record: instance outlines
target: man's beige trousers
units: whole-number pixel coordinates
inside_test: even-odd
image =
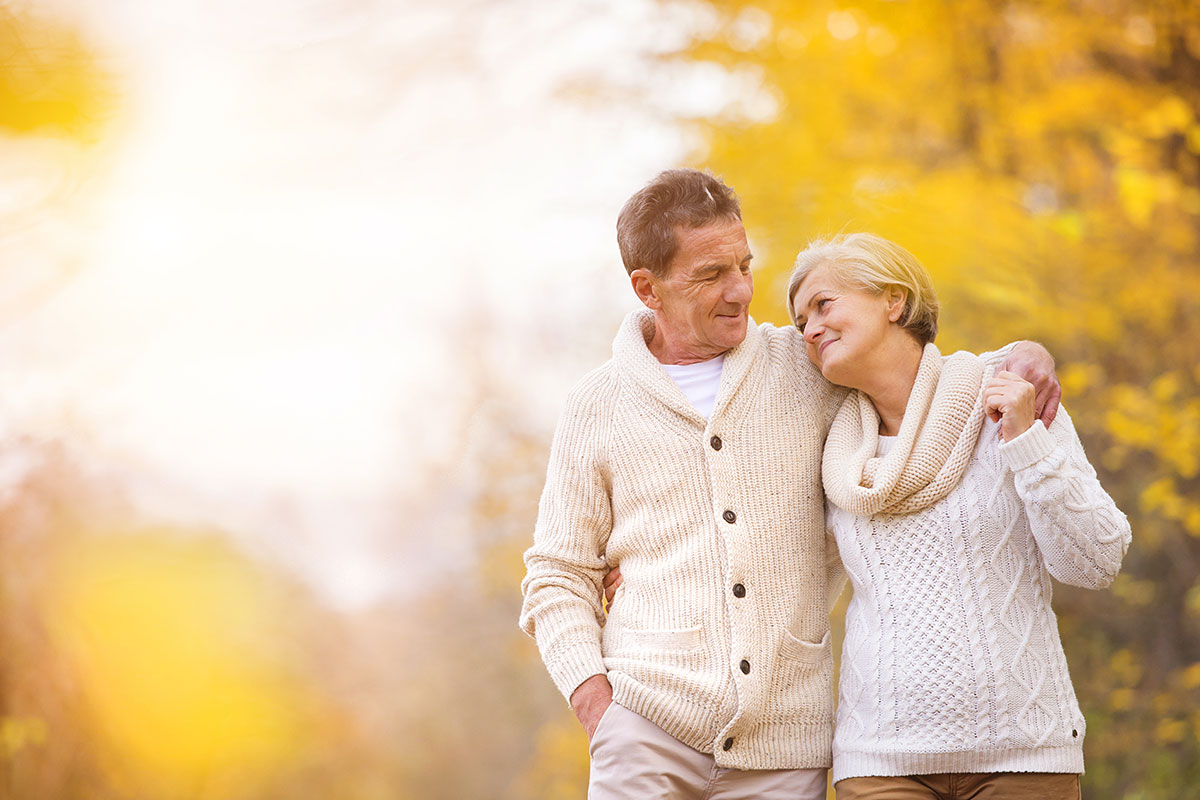
[[[827,769],[740,770],[717,767],[713,756],[688,747],[646,719],[613,702],[603,714],[590,743],[591,767],[588,800],[632,800],[669,798],[683,800],[825,800]]]

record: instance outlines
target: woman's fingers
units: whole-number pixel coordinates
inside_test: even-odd
[[[1007,441],[1024,432],[1037,417],[1035,413],[1036,392],[1033,384],[1011,372],[999,371],[986,385],[983,393],[985,409],[991,419],[1002,424],[1001,435]]]

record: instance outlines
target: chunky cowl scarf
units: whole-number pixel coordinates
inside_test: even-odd
[[[869,397],[860,391],[850,392],[841,405],[826,440],[823,457],[823,482],[827,497],[840,508],[858,515],[909,514],[926,509],[943,499],[960,482],[977,442],[984,416],[981,388],[985,379],[984,361],[972,354],[960,351],[944,359],[936,345],[926,344],[895,444],[884,457],[877,457],[880,419]]]

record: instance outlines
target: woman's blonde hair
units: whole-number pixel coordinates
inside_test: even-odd
[[[937,333],[939,306],[929,273],[917,258],[902,247],[884,238],[868,233],[854,233],[813,241],[797,256],[787,289],[787,304],[790,321],[796,325],[794,302],[796,292],[807,275],[820,266],[828,266],[836,279],[846,285],[880,294],[894,287],[904,292],[906,299],[904,311],[898,323],[922,345],[933,342]]]

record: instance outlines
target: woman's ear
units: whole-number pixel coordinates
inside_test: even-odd
[[[904,317],[908,298],[908,293],[900,287],[888,287],[886,294],[888,305],[888,320],[891,322],[899,322]]]
[[[657,288],[654,275],[647,269],[636,269],[630,274],[631,284],[633,289],[643,304],[651,310],[657,310],[662,308],[662,302],[657,293]]]

